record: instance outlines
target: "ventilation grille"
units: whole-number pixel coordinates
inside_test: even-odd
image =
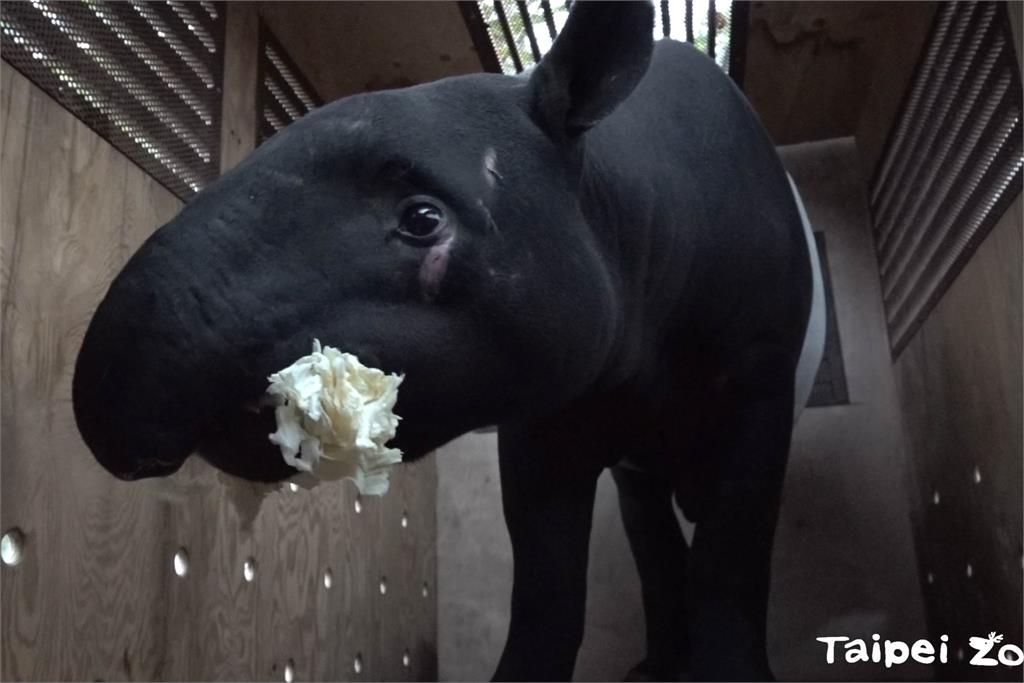
[[[179,197],[185,200],[219,175],[220,109],[223,55],[223,5],[211,2],[103,2],[88,0],[84,2],[3,2],[0,6],[0,26],[2,30],[2,57]]]
[[[269,29],[261,21],[259,43],[259,64],[258,73],[259,83],[257,107],[259,114],[257,144],[261,144],[275,133],[323,104],[322,100]]]
[[[568,17],[570,2],[490,0],[480,0],[478,6],[501,71],[506,74],[516,74],[536,64],[549,49]],[[689,42],[713,58],[724,69],[729,70],[729,54],[732,31],[733,3],[710,0],[663,0],[654,2],[656,13],[654,39],[668,37]]]
[[[931,34],[872,182],[870,200],[885,304],[893,356],[898,355],[995,222],[1022,189],[1021,82],[1007,13],[1003,2],[959,3],[940,4]]]

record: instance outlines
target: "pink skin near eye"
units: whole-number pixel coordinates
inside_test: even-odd
[[[438,295],[442,281],[445,275],[448,263],[451,246],[455,237],[454,233],[447,236],[428,250],[421,265],[419,276],[421,291],[425,300],[429,302],[433,301]]]

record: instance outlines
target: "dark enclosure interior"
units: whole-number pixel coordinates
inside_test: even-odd
[[[405,2],[11,1],[0,4],[0,248],[2,285],[0,507],[0,677],[16,680],[482,680],[491,676],[506,641],[512,552],[502,516],[496,434],[489,428],[461,436],[422,461],[397,469],[386,498],[361,497],[349,483],[269,490],[220,475],[194,457],[174,476],[129,484],[110,477],[87,452],[71,414],[71,377],[82,336],[108,285],[134,251],[202,189],[288,125],[336,99],[483,71],[518,76],[537,66],[565,25],[572,3],[557,1]],[[1021,665],[973,665],[970,638],[1002,634],[998,646],[1024,647],[1022,588],[1024,580],[1024,371],[1022,367],[1022,4],[1018,2],[775,2],[664,0],[654,2],[653,37],[691,42],[728,74],[761,119],[805,202],[822,264],[827,305],[826,350],[810,399],[794,430],[772,565],[768,656],[779,680],[1021,680]],[[599,481],[591,535],[586,630],[573,678],[618,681],[644,656],[644,622],[638,576],[622,526],[614,487],[607,472]],[[910,641],[948,637],[949,661],[929,664],[827,663],[820,636],[872,637]]]

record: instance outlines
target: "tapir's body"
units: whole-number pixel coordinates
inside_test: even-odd
[[[572,490],[579,496],[580,526],[589,525],[594,476],[605,467],[613,467],[625,524],[644,584],[649,655],[633,675],[660,679],[688,675],[739,680],[767,676],[764,642],[741,642],[759,628],[732,630],[712,618],[686,626],[687,603],[701,600],[686,591],[679,575],[687,573],[683,542],[670,506],[671,493],[697,528],[731,473],[722,456],[730,440],[742,437],[743,424],[735,422],[741,393],[775,402],[780,454],[788,447],[788,422],[808,397],[810,377],[792,375],[802,350],[812,375],[822,354],[823,330],[821,292],[813,292],[817,259],[795,195],[770,139],[740,93],[714,62],[688,44],[667,40],[656,43],[648,72],[627,100],[588,133],[579,203],[607,261],[621,334],[600,382],[564,412],[541,421],[546,434],[540,439],[536,423],[503,425],[499,430],[506,518],[526,517],[518,544],[515,520],[510,522],[516,556],[516,587],[522,582],[519,565],[562,563],[558,571],[532,579],[549,587],[537,601],[555,627],[534,631],[537,621],[523,617],[519,634],[514,603],[512,632],[498,676],[509,680],[571,675],[570,658],[563,656],[564,668],[540,666],[541,653],[559,649],[555,629],[564,627],[571,652],[581,635],[583,601],[558,582],[573,570],[580,591],[585,579],[585,537],[572,546],[557,532],[548,546],[536,540],[555,509],[568,516]],[[757,523],[775,523],[770,513],[764,518],[737,516],[733,548],[709,550],[731,559],[736,581],[744,580],[754,563],[763,567],[747,587],[756,602],[767,594],[767,553],[746,555],[751,537],[770,544],[770,533]],[[775,457],[749,464],[770,482],[768,511],[781,483],[784,460]],[[730,570],[714,564],[703,591],[729,581]],[[550,510],[536,505],[536,489],[548,486],[559,500]],[[788,354],[793,365],[772,361]],[[540,471],[528,471],[523,462],[532,462]],[[519,511],[513,496],[525,498]],[[810,325],[812,298],[817,305]],[[521,481],[522,491],[509,485]]]
[[[621,336],[600,384],[591,392],[604,418],[586,417],[594,456],[605,467],[621,462],[670,477],[680,491],[708,489],[696,476],[709,465],[696,456],[695,441],[717,416],[709,400],[729,369],[760,344],[800,349],[811,303],[811,260],[796,204],[776,150],[744,98],[714,62],[687,43],[663,39],[655,45],[650,68],[630,97],[588,134],[579,206],[598,239],[609,269]],[[693,497],[680,495],[680,503],[688,507]]]
[[[335,101],[274,136],[240,166],[205,190],[137,252],[114,282],[89,326],[76,367],[73,396],[79,430],[101,464],[122,479],[170,475],[193,450],[220,469],[254,480],[279,481],[294,473],[269,441],[273,414],[252,409],[266,389],[266,376],[308,352],[314,336],[387,371],[405,373],[396,411],[403,418],[394,443],[410,460],[475,427],[498,422],[503,503],[516,563],[509,635],[497,679],[569,679],[583,632],[589,533],[597,476],[613,466],[624,521],[643,584],[648,650],[637,676],[751,679],[769,677],[765,630],[771,545],[794,413],[808,390],[795,381],[798,366],[813,373],[821,340],[821,295],[806,217],[769,140],[738,90],[713,62],[688,45],[662,40],[652,52],[650,3],[577,3],[550,52],[527,78],[483,74]],[[697,526],[692,549],[682,539],[672,508],[673,495]]]

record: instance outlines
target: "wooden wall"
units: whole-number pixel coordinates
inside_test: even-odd
[[[2,151],[0,155],[2,298],[2,429],[0,514],[3,531],[18,529],[25,538],[23,562],[0,569],[0,676],[6,680],[282,680],[289,661],[295,680],[430,680],[436,678],[435,517],[436,468],[432,459],[398,469],[386,498],[358,500],[348,482],[269,494],[253,523],[247,525],[230,499],[227,485],[206,465],[194,458],[174,477],[128,484],[114,479],[96,463],[78,437],[71,409],[70,383],[77,350],[91,314],[118,269],[144,238],[179,210],[181,202],[4,62],[2,66]],[[225,167],[247,154],[244,122],[239,121]],[[191,568],[183,578],[174,574],[172,558],[179,548],[187,549]],[[252,582],[245,579],[242,567],[249,558],[256,564]],[[255,495],[249,486],[239,498],[252,506]],[[234,116],[256,117],[236,102]],[[332,572],[332,588],[324,588],[324,573]]]
[[[968,636],[984,635],[993,630],[1004,633],[1008,643],[1022,643],[1022,570],[1024,566],[1022,515],[1024,508],[1022,457],[1024,450],[1022,383],[1022,201],[1019,197],[981,246],[896,361],[895,367],[914,475],[910,490],[916,501],[914,520],[922,579],[932,635],[949,634],[952,642],[965,643]],[[1001,667],[990,672],[961,664],[942,671],[948,679],[990,677],[1020,680],[1020,670]]]
[[[744,84],[747,95],[777,145],[856,135],[862,176],[866,183],[884,146],[887,135],[912,74],[935,11],[935,2],[842,2],[794,1],[753,2],[750,13]]]
[[[255,2],[245,4],[254,6],[325,101],[356,93],[408,86],[432,81],[445,77],[482,71],[481,62],[457,5],[449,0],[377,2],[373,1]]]

